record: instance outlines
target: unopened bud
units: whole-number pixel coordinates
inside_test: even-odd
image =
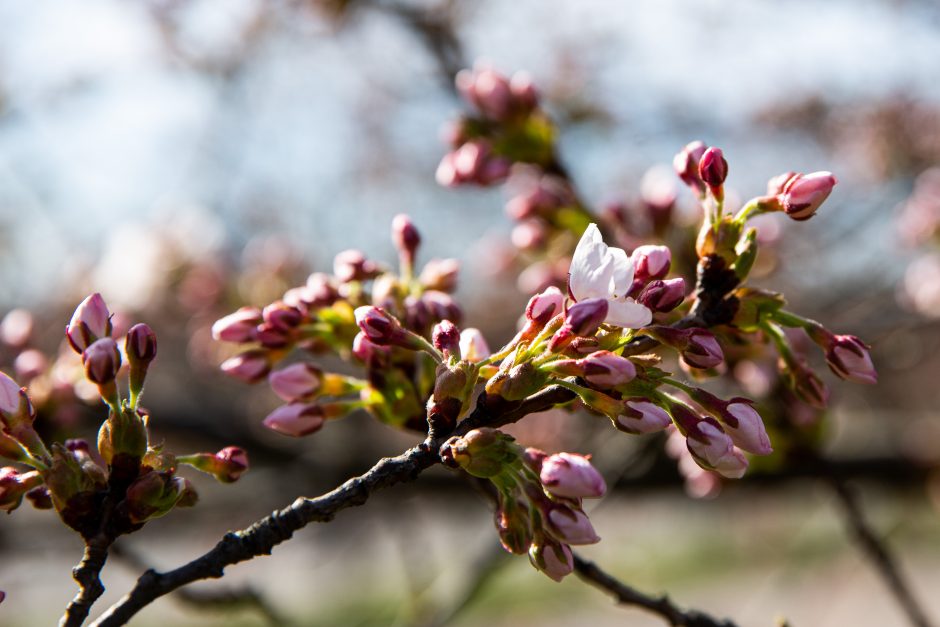
[[[829,390],[820,378],[804,363],[798,361],[787,365],[786,372],[789,386],[800,400],[817,409],[825,409],[828,404]]]
[[[627,399],[623,404],[623,409],[613,420],[615,428],[627,433],[636,434],[651,433],[661,431],[672,424],[672,418],[663,408],[655,404],[649,399],[639,397]]]
[[[571,376],[580,376],[590,383],[602,388],[612,388],[627,383],[636,377],[636,369],[634,365],[629,359],[605,350],[592,352],[583,358],[575,360],[561,360],[548,363],[545,368],[556,373]]]
[[[589,298],[576,303],[569,307],[563,325],[553,336],[549,344],[549,351],[557,352],[566,346],[577,336],[589,336],[594,334],[607,317],[608,309],[608,301],[603,298]]]
[[[250,342],[255,340],[257,325],[262,322],[262,313],[260,309],[253,307],[242,307],[236,311],[216,321],[213,325],[211,330],[213,339],[227,342],[242,343]]]
[[[323,372],[318,368],[307,362],[299,362],[270,373],[268,379],[271,388],[279,397],[288,402],[302,400],[308,400],[313,397],[319,392],[322,382]]]
[[[408,345],[408,335],[396,318],[381,308],[370,306],[361,306],[354,311],[356,323],[368,339],[375,344],[382,346],[395,345]]]
[[[358,359],[363,362],[370,368],[379,368],[386,363],[391,353],[389,347],[376,344],[370,340],[361,330],[354,338],[352,348],[352,354]]]
[[[116,343],[111,337],[104,337],[94,342],[83,351],[82,356],[86,377],[92,382],[102,385],[113,382],[121,366],[121,353]]]
[[[495,120],[503,120],[511,111],[513,96],[509,81],[506,77],[492,69],[483,68],[470,70],[464,69],[457,73],[455,80],[458,91],[468,103],[477,108],[485,117]]]
[[[239,447],[229,446],[214,454],[210,453],[200,453],[179,457],[178,462],[190,465],[205,473],[212,474],[219,481],[223,483],[230,483],[235,481],[249,469],[247,453]]]
[[[546,457],[542,462],[540,474],[540,479],[544,487],[553,495],[570,498],[600,498],[606,491],[606,484],[603,478],[586,457],[564,452]]]
[[[846,380],[864,384],[877,384],[877,372],[874,368],[868,346],[857,337],[850,335],[833,335],[824,347],[826,351],[826,360],[829,367],[835,374]]]
[[[176,506],[190,506],[196,503],[196,494],[190,482],[186,479],[174,476],[168,472],[156,472],[152,471],[141,476],[132,483],[127,490],[125,501],[128,515],[132,522],[139,523],[165,515]]]
[[[403,263],[409,268],[413,267],[414,262],[417,250],[421,242],[421,236],[410,217],[404,214],[397,214],[392,221],[392,238],[395,245],[398,250]]]
[[[654,312],[670,312],[685,300],[685,282],[682,277],[665,280],[654,280],[649,282],[637,296],[637,302]]]
[[[453,357],[459,360],[461,355],[461,350],[460,345],[461,335],[458,329],[453,323],[448,320],[443,320],[435,325],[432,331],[432,342],[436,349],[442,352],[446,358]]]
[[[529,559],[533,566],[553,580],[559,582],[574,570],[574,563],[571,551],[568,545],[546,538],[536,543],[533,543],[529,550]]]
[[[354,249],[350,249],[338,253],[334,259],[333,266],[335,278],[342,283],[354,281],[362,281],[368,279],[373,278],[378,274],[379,270],[375,263],[367,259],[362,252]]]
[[[147,451],[148,443],[148,435],[146,425],[141,414],[133,409],[125,407],[118,413],[111,411],[107,420],[102,424],[98,434],[98,449],[105,463],[112,465],[119,456],[127,457],[129,466],[135,465],[134,459],[138,463]]]
[[[66,329],[66,336],[73,349],[80,354],[96,340],[110,336],[112,328],[111,315],[103,299],[99,293],[94,293],[86,298],[76,309]]]
[[[441,447],[441,457],[458,466],[476,477],[487,478],[500,474],[507,465],[519,459],[521,452],[520,447],[514,443],[513,438],[495,429],[489,428],[474,429],[462,437],[454,436]]]
[[[634,267],[634,281],[646,282],[653,279],[661,279],[668,274],[671,264],[671,252],[668,247],[656,245],[643,245],[634,250],[631,257]]]
[[[495,512],[495,523],[502,546],[510,553],[522,555],[526,553],[533,539],[530,520],[526,507],[522,506],[511,496],[507,497],[500,494],[500,503]]]
[[[790,178],[786,183],[779,197],[783,209],[790,218],[800,221],[811,218],[830,194],[837,182],[836,178],[830,172],[821,171],[808,174],[799,174]]]
[[[687,436],[687,445],[690,452],[697,463],[708,470],[713,470],[728,478],[740,478],[746,470],[748,465],[747,459],[743,455],[735,446],[731,438],[714,422],[703,418]]]
[[[325,417],[323,409],[319,404],[295,402],[279,407],[269,414],[263,421],[265,427],[282,434],[294,437],[300,437],[311,434],[321,429],[325,421]]]
[[[485,338],[480,330],[476,328],[470,327],[461,331],[459,342],[460,353],[462,358],[471,362],[478,362],[489,357],[491,352]]]
[[[748,452],[759,455],[769,455],[773,450],[762,419],[758,412],[753,407],[753,402],[745,398],[738,397],[725,401],[700,388],[694,388],[690,394],[692,398],[707,411],[711,413],[723,423],[724,431],[728,433],[735,445]]]
[[[675,171],[681,180],[700,196],[704,195],[705,189],[705,185],[700,175],[699,168],[699,163],[707,148],[707,147],[702,141],[695,141],[686,145],[675,157],[673,163]]]
[[[267,352],[260,350],[254,350],[241,353],[228,359],[221,364],[220,369],[226,374],[247,383],[255,383],[265,378],[270,371],[271,367]]]
[[[531,297],[527,305],[525,313],[526,319],[534,325],[540,328],[542,327],[557,314],[562,312],[564,303],[564,296],[560,289],[552,285],[540,293]]]
[[[587,515],[578,506],[570,506],[558,503],[545,504],[547,511],[543,511],[547,524],[545,529],[561,542],[571,545],[584,545],[598,543],[601,539],[596,533]]]
[[[10,512],[16,509],[21,503],[24,496],[30,491],[43,483],[43,479],[38,471],[32,471],[21,473],[12,467],[2,467],[0,471],[0,510]]]
[[[275,301],[264,308],[262,312],[262,316],[265,323],[276,329],[286,332],[290,331],[299,325],[303,319],[303,315],[299,309],[282,301]]]
[[[717,198],[722,198],[722,193],[721,189],[727,177],[728,171],[728,164],[723,155],[721,149],[714,147],[710,147],[703,153],[699,163],[699,174],[703,182],[710,188]]]

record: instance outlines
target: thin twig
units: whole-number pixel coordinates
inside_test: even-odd
[[[67,607],[64,614],[59,623],[60,627],[80,627],[86,619],[93,604],[103,593],[105,589],[100,579],[100,573],[104,566],[108,556],[108,548],[112,540],[103,534],[90,539],[86,544],[82,560],[72,571],[73,577],[79,585],[79,591]]]
[[[589,584],[602,590],[615,598],[619,604],[640,607],[658,615],[673,627],[736,627],[736,624],[729,620],[716,619],[698,610],[682,610],[665,595],[656,597],[647,595],[621,582],[601,569],[592,562],[574,554],[574,566],[576,575]]]

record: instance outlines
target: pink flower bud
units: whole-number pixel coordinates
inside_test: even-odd
[[[315,272],[308,276],[306,286],[310,292],[310,297],[313,299],[308,302],[308,306],[315,309],[332,305],[337,299],[339,295],[337,288],[334,286],[332,278],[328,274],[320,272]]]
[[[313,397],[321,387],[322,377],[322,371],[311,364],[304,362],[289,365],[284,368],[270,373],[268,377],[269,383],[272,389],[279,397],[288,402],[309,399]]]
[[[699,162],[699,174],[702,180],[714,191],[720,189],[727,177],[728,171],[728,166],[727,162],[723,156],[721,149],[714,147],[709,147],[703,154]]]
[[[606,350],[592,352],[582,359],[574,360],[562,360],[549,363],[546,368],[557,373],[572,376],[580,376],[593,385],[603,388],[612,388],[632,381],[636,375],[636,369],[633,363],[628,359]]]
[[[707,418],[700,421],[690,433],[687,438],[687,445],[695,460],[704,468],[715,471],[728,478],[740,478],[744,473],[748,465],[747,460],[739,450],[735,448],[732,439],[717,424]]]
[[[463,182],[475,182],[479,177],[483,171],[486,162],[489,156],[490,150],[488,143],[477,141],[469,141],[458,148],[454,153],[453,163],[458,179]]]
[[[99,293],[94,293],[86,298],[76,309],[66,330],[67,339],[74,350],[80,354],[96,340],[110,335],[112,329],[111,320],[111,315],[103,299]]]
[[[700,195],[704,194],[705,186],[700,176],[699,167],[700,162],[706,150],[707,146],[702,141],[695,141],[686,145],[675,157],[673,162],[674,168],[677,174],[682,181]]]
[[[556,352],[568,344],[576,336],[589,336],[594,334],[605,320],[608,312],[608,301],[603,298],[589,298],[574,304],[568,308],[564,324],[555,334],[549,344],[549,351]]]
[[[704,329],[690,329],[687,349],[682,351],[682,358],[690,367],[705,369],[716,367],[723,362],[724,358],[722,349],[715,336],[711,332]]]
[[[462,70],[456,76],[457,89],[467,102],[477,108],[485,117],[495,120],[502,120],[510,113],[512,104],[512,94],[509,82],[505,76],[491,69],[485,68],[484,69]]]
[[[114,380],[121,366],[121,353],[115,341],[109,337],[104,337],[92,343],[82,354],[82,359],[85,369],[86,377],[91,381],[98,384],[107,384]]]
[[[432,342],[434,346],[446,356],[455,356],[459,359],[461,354],[460,349],[460,341],[461,335],[459,330],[453,323],[448,320],[443,320],[434,326],[432,333]]]
[[[143,323],[139,323],[130,328],[126,336],[125,349],[128,359],[131,364],[148,364],[156,357],[157,345],[155,334],[149,326]]]
[[[19,412],[21,400],[21,387],[14,380],[4,373],[0,371],[0,414],[13,415]]]
[[[485,338],[480,330],[476,328],[470,327],[463,330],[460,334],[459,345],[462,358],[471,362],[478,362],[490,356],[491,352]]]
[[[21,473],[12,467],[3,467],[0,471],[0,510],[11,512],[19,506],[26,493],[42,484],[43,480],[38,471],[33,471]]]
[[[356,309],[354,313],[357,324],[369,340],[378,345],[388,345],[397,343],[405,333],[397,319],[392,316],[382,309],[374,306],[363,306]]]
[[[453,152],[448,152],[442,158],[435,172],[435,179],[438,184],[444,187],[457,187],[461,182],[456,170],[455,160],[455,156]]]
[[[244,343],[254,341],[256,334],[256,327],[262,320],[262,311],[254,307],[242,307],[236,311],[216,321],[212,327],[212,337],[217,340],[238,343]]]
[[[262,312],[263,319],[267,324],[276,329],[287,332],[291,330],[300,324],[303,318],[302,313],[295,307],[289,305],[281,301],[275,301],[264,308]]]
[[[531,545],[529,552],[530,561],[536,569],[542,572],[554,581],[559,582],[574,570],[573,557],[569,546],[563,543],[558,543],[549,539],[545,539]]]
[[[662,430],[672,424],[672,420],[669,414],[662,408],[645,398],[638,397],[625,400],[622,412],[615,418],[615,426],[622,431],[633,434],[641,434],[657,432]]]
[[[373,261],[368,260],[360,250],[350,249],[338,253],[334,259],[333,264],[334,274],[337,280],[343,283],[354,281],[360,281],[374,277],[378,273],[378,269]]]
[[[559,541],[567,544],[576,545],[594,544],[600,541],[587,515],[578,507],[572,507],[562,504],[552,504],[546,513],[547,530]]]
[[[526,308],[525,315],[528,320],[540,327],[543,326],[556,315],[562,312],[564,303],[564,296],[559,288],[553,286],[546,289],[542,292],[533,296],[529,301]]]
[[[271,366],[269,362],[267,352],[259,350],[253,350],[244,352],[228,359],[221,364],[220,368],[226,374],[247,383],[256,383],[265,377],[270,370]]]
[[[668,247],[655,245],[642,245],[635,249],[631,255],[631,259],[634,265],[634,280],[643,283],[653,279],[661,279],[668,274],[671,264],[671,252]]]
[[[872,362],[868,346],[857,337],[849,335],[835,335],[826,350],[826,361],[832,371],[841,378],[858,383],[869,384],[877,384],[877,373]]]
[[[392,225],[392,239],[401,256],[409,265],[413,264],[417,250],[421,242],[420,234],[409,216],[405,214],[398,214],[393,218]]]
[[[299,437],[311,434],[319,430],[323,425],[325,421],[322,409],[317,404],[293,402],[279,407],[269,414],[263,421],[264,426],[282,434],[294,437]]]
[[[829,390],[820,378],[804,362],[798,362],[788,365],[788,383],[798,398],[809,405],[818,409],[826,409],[828,402]]]
[[[222,482],[234,482],[249,469],[249,465],[247,453],[241,448],[233,446],[229,446],[222,449],[215,455],[215,459],[219,462],[219,466],[224,472],[216,474]]]
[[[362,332],[359,332],[354,339],[352,347],[352,354],[371,368],[379,366],[386,361],[390,353],[390,349],[385,346],[381,346],[374,343]]]
[[[654,280],[646,285],[637,297],[638,302],[654,312],[670,312],[685,300],[685,282],[682,277],[665,280]]]
[[[777,196],[783,193],[788,182],[799,174],[792,171],[788,171],[774,177],[769,180],[767,186],[767,194],[770,196]]]
[[[419,277],[419,281],[426,289],[444,292],[452,292],[457,286],[457,282],[459,271],[459,262],[455,259],[448,258],[446,259],[432,259],[427,262],[421,272]]]
[[[811,218],[830,194],[837,182],[836,178],[830,172],[822,171],[809,174],[798,174],[788,180],[779,198],[785,212],[790,218],[800,221]]]
[[[274,349],[283,348],[289,345],[291,340],[291,335],[290,331],[280,326],[276,326],[269,322],[264,322],[256,327],[256,339],[265,349]]]
[[[603,478],[586,457],[563,452],[547,457],[542,464],[540,474],[540,479],[544,487],[553,495],[570,498],[600,498],[606,491],[606,485]]]
[[[736,446],[744,450],[757,455],[769,455],[773,450],[762,419],[758,412],[753,408],[751,400],[741,398],[737,398],[728,403],[718,417],[724,422],[724,428]]]

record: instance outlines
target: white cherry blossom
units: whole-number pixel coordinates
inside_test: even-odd
[[[627,328],[638,328],[648,325],[653,318],[650,310],[627,295],[632,285],[634,277],[634,267],[630,258],[623,249],[607,246],[604,242],[597,226],[593,223],[588,226],[579,242],[572,259],[569,270],[569,289],[574,298],[578,301],[589,298],[603,298],[608,301],[608,312],[605,322],[612,325]]]

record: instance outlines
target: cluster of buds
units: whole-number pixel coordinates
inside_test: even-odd
[[[459,468],[474,476],[490,480],[498,492],[495,522],[502,546],[510,553],[528,555],[533,566],[554,580],[559,581],[574,570],[571,545],[593,544],[600,540],[582,507],[582,498],[600,498],[607,491],[604,479],[584,456],[566,453],[550,455],[533,448],[524,449],[515,443],[511,437],[495,429],[476,429],[461,437],[452,437],[441,449],[442,460],[452,467]]]
[[[68,344],[81,358],[86,379],[97,388],[108,409],[108,417],[100,426],[96,449],[83,440],[71,440],[46,446],[33,427],[36,416],[28,393],[7,375],[0,372],[0,416],[3,428],[0,434],[0,455],[30,470],[10,466],[0,470],[0,506],[9,511],[17,507],[25,495],[38,509],[55,508],[63,521],[87,538],[103,531],[113,537],[136,530],[147,520],[166,514],[175,507],[195,504],[196,494],[189,480],[176,474],[178,464],[189,464],[226,482],[235,481],[248,467],[246,452],[231,446],[214,455],[198,454],[178,459],[150,443],[147,412],[138,406],[148,370],[157,353],[156,335],[145,323],[131,326],[120,345],[112,336],[111,313],[100,294],[92,294],[78,306],[65,331]],[[120,380],[126,371],[126,385]]]

